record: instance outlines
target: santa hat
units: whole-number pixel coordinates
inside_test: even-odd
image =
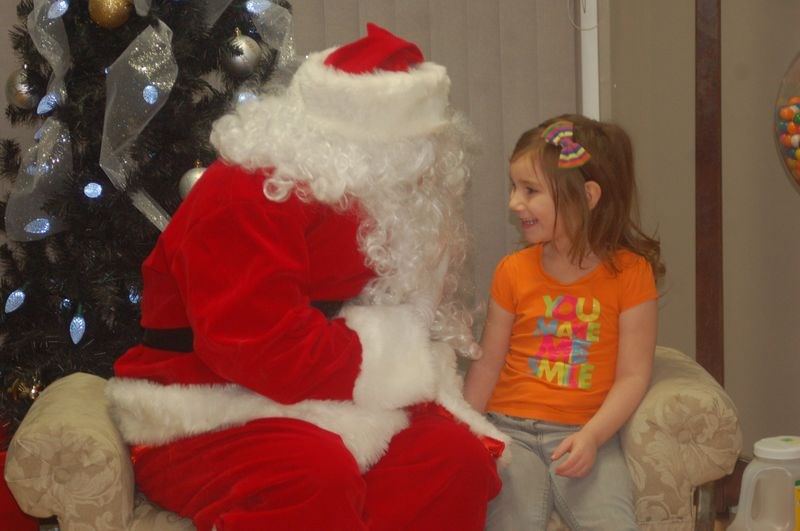
[[[394,35],[379,26],[369,23],[365,37],[349,44],[312,54],[299,67],[288,89],[288,97],[293,97],[308,119],[320,127],[353,139],[394,140],[429,134],[448,121],[448,101],[450,81],[444,67],[424,60],[423,55],[417,46]]]

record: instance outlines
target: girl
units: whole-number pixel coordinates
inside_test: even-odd
[[[489,508],[487,530],[545,529],[554,506],[571,529],[635,530],[631,480],[616,434],[641,401],[649,383],[656,340],[657,312],[655,278],[664,274],[659,242],[643,234],[637,223],[636,192],[630,138],[620,127],[575,115],[563,115],[524,133],[517,142],[510,161],[511,193],[509,207],[519,218],[524,238],[531,245],[504,258],[496,268],[482,341],[483,357],[472,364],[465,379],[465,397],[478,411],[487,411],[490,420],[511,437],[510,464],[500,471],[504,488]]]

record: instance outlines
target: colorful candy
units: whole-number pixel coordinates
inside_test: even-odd
[[[795,182],[800,186],[800,96],[794,96],[779,100],[776,107],[776,120],[775,129],[778,148],[786,169]]]

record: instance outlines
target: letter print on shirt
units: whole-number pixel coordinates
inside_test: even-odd
[[[546,294],[543,298],[545,310],[544,316],[538,318],[533,335],[540,338],[539,349],[528,361],[532,376],[563,387],[585,389],[590,389],[592,374],[594,367],[590,362],[589,348],[600,339],[599,317],[601,312],[600,302],[595,298],[577,297],[566,295],[550,296]]]

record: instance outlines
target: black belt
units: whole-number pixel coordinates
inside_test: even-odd
[[[193,348],[193,331],[189,326],[183,328],[159,329],[145,328],[141,343],[145,346],[156,349],[173,351],[178,352],[192,352]]]
[[[145,346],[156,349],[173,351],[178,352],[193,352],[193,330],[189,327],[181,327],[183,328],[159,329],[145,328],[141,343]],[[319,310],[330,320],[338,314],[344,302],[342,301],[312,301],[311,305]]]

